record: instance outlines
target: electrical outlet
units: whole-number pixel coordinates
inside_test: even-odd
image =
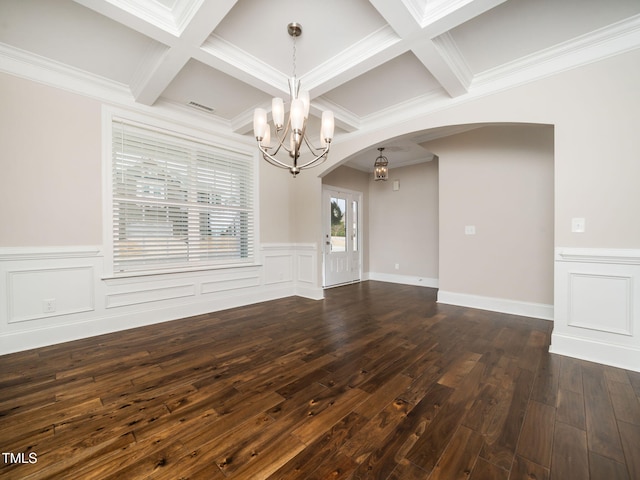
[[[43,312],[46,313],[52,313],[56,311],[56,300],[54,299],[47,299],[43,300]]]
[[[395,269],[398,270],[400,269],[400,267],[399,263],[395,263]]]
[[[572,218],[571,232],[576,233],[584,233],[585,231],[585,219],[583,218]]]

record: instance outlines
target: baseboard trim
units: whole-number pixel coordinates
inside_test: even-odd
[[[299,285],[294,289],[296,290],[295,295],[301,297],[313,300],[324,300],[324,292],[322,288],[308,287]]]
[[[587,361],[599,363],[637,372],[640,372],[640,349],[596,341],[589,339],[563,335],[557,333],[553,333],[549,350],[552,353],[576,358]]]
[[[474,308],[508,314],[550,320],[554,320],[554,310],[553,305],[543,304],[482,296],[450,292],[440,290],[438,293],[438,303]]]
[[[364,280],[369,280],[386,282],[433,288],[438,288],[439,282],[437,278],[433,278],[414,276],[381,273],[371,272],[367,272],[363,277]]]

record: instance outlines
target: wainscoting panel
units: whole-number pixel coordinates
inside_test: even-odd
[[[195,284],[186,284],[184,285],[164,286],[152,288],[144,288],[137,290],[131,290],[120,293],[108,293],[106,296],[106,308],[110,308],[119,307],[170,300],[180,298],[195,296]]]
[[[569,311],[568,322],[569,326],[600,330],[599,331],[632,336],[632,276],[624,276],[600,275],[577,273],[572,273],[568,276],[570,281],[569,294]]]
[[[558,248],[556,252],[555,269],[555,320],[550,351],[557,353],[640,372],[640,250],[582,249]]]
[[[105,278],[103,265],[105,260],[100,246],[52,248],[0,248],[0,355],[13,352],[216,311],[294,295],[317,299],[323,298],[322,289],[318,286],[317,271],[317,249],[315,244],[263,244],[260,249],[261,255],[257,264],[235,266],[199,271],[112,278]]]
[[[7,272],[7,281],[8,293],[7,297],[8,315],[8,323],[31,321],[50,317],[90,311],[94,310],[94,286],[93,281],[94,275],[93,266],[50,268],[35,270],[12,270]]]
[[[223,276],[215,281],[204,281],[201,285],[201,294],[208,294],[222,292],[227,292],[231,290],[235,290],[253,287],[258,287],[260,283],[259,271],[256,269],[249,272],[244,272],[241,274],[235,274]]]
[[[281,283],[292,282],[294,274],[293,253],[290,249],[289,251],[283,253],[265,252],[263,257],[263,261],[265,269],[265,276],[264,283],[267,285]]]
[[[294,247],[295,263],[296,295],[307,298],[319,300],[325,297],[323,290],[319,285],[318,274],[319,269],[317,248],[317,244],[296,244]]]

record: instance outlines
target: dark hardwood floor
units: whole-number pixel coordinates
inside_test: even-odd
[[[327,290],[324,302],[293,297],[0,357],[0,477],[4,479],[307,479],[470,480],[545,479],[640,479],[640,374],[547,353],[552,322],[436,304],[434,289],[370,282]]]

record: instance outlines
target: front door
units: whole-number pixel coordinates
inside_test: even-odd
[[[323,250],[324,266],[323,287],[329,287],[361,280],[361,259],[362,255],[361,240],[361,213],[362,193],[326,186],[323,190],[324,240]]]

